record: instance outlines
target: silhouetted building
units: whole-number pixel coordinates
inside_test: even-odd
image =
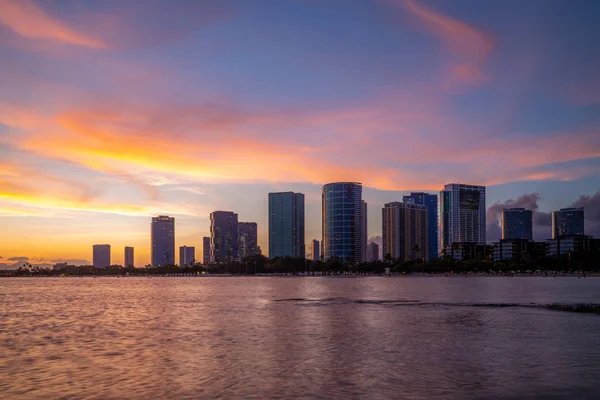
[[[376,242],[372,242],[367,245],[367,257],[366,255],[367,260],[365,261],[371,262],[378,261],[379,259],[379,246]]]
[[[560,236],[584,235],[584,208],[564,208],[566,209],[561,209],[552,213],[552,238],[555,239]]]
[[[503,210],[501,215],[502,235],[502,239],[514,239],[533,240],[533,232],[532,227],[533,213],[531,210],[527,210],[523,208],[509,208]]]
[[[124,262],[123,266],[126,268],[134,267],[134,248],[132,247],[125,247],[124,250]]]
[[[428,227],[429,259],[431,260],[439,257],[439,231],[438,227],[439,223],[438,210],[438,195],[420,192],[411,192],[410,195],[403,196],[403,202],[426,206],[428,213]]]
[[[320,243],[318,240],[314,239],[312,240],[311,249],[311,257],[310,255],[311,260],[316,261],[320,259]]]
[[[210,263],[210,237],[203,237],[203,263],[206,264]]]
[[[216,211],[210,214],[211,228],[210,226],[211,238],[211,262],[227,262],[238,258],[238,214],[230,211]]]
[[[152,217],[151,230],[151,266],[171,265],[175,265],[175,220],[173,217],[165,216]]]
[[[444,189],[440,194],[440,231],[441,229],[440,242],[442,248],[447,248],[455,242],[464,243],[474,243],[482,245],[486,243],[486,190],[485,186],[458,184],[453,183],[445,185]]]
[[[483,244],[468,242],[454,242],[451,246],[446,246],[442,249],[442,253],[455,259],[463,261],[466,260],[489,260],[493,259],[494,251],[494,245]]]
[[[325,259],[335,258],[352,263],[364,261],[366,251],[363,212],[365,206],[362,200],[362,184],[354,182],[337,182],[324,185],[322,191],[322,245],[323,255]]]
[[[195,261],[195,247],[189,246],[180,246],[179,251],[180,249],[179,262],[180,266],[187,266],[192,265]]]
[[[111,265],[111,248],[109,244],[98,244],[93,246],[93,268],[105,268]]]
[[[249,256],[257,254],[257,223],[253,222],[238,222],[238,237],[239,243],[238,248],[239,254],[239,258],[243,258]]]
[[[502,239],[498,242],[493,244],[494,248],[493,257],[494,261],[509,260],[522,261],[531,260],[535,260],[546,256],[547,248],[547,244],[544,242],[536,242],[526,239]]]
[[[399,259],[404,261],[413,260],[428,260],[429,254],[428,210],[426,206],[408,203],[392,202],[384,205],[382,212],[382,243],[384,257],[389,254],[394,260]]]
[[[596,239],[590,236],[582,235],[570,235],[566,236],[560,236],[553,239],[549,239],[546,241],[547,247],[547,256],[553,256],[566,255],[584,251],[596,251],[600,250],[600,239]]]
[[[291,192],[268,193],[268,203],[269,214],[268,218],[269,230],[269,257],[271,258],[287,256],[297,258],[305,258],[305,207],[304,194]]]
[[[361,262],[365,262],[367,259],[367,252],[368,230],[368,219],[367,204],[363,199],[362,204],[362,246],[363,246]]]

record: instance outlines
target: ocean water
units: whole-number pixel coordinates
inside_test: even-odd
[[[573,399],[600,398],[600,314],[559,311],[548,308],[553,304],[600,303],[600,278],[414,277],[330,278],[188,277],[150,278],[0,278],[0,399],[208,399],[212,398],[395,399]]]

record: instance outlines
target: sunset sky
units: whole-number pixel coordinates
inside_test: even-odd
[[[164,214],[176,217],[176,246],[193,245],[200,256],[203,236],[208,236],[211,210],[236,210],[241,221],[257,221],[261,249],[267,250],[267,192],[295,190],[306,194],[306,242],[320,237],[321,185],[342,179],[362,182],[369,213],[369,236],[381,235],[381,206],[414,189],[438,192],[445,183],[458,182],[488,185],[488,207],[506,202],[538,207],[536,240],[550,236],[547,212],[574,204],[586,206],[586,234],[600,234],[600,2],[595,0],[453,0],[308,0],[170,1],[0,0],[0,267],[28,259],[33,263],[51,264],[59,260],[81,263],[90,262],[93,243],[111,243],[113,263],[123,263],[123,246],[134,246],[138,267],[149,262],[150,216]],[[490,209],[488,223],[494,225],[496,208]]]

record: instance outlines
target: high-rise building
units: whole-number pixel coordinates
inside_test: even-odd
[[[282,257],[305,258],[305,207],[304,194],[291,192],[278,192],[276,193],[269,193],[268,197],[269,251],[269,258]]]
[[[195,261],[195,247],[191,246],[180,246],[179,251],[179,265],[183,267],[184,266],[192,265]]]
[[[310,256],[311,260],[318,261],[320,258],[320,243],[318,240],[314,239],[312,240],[311,249],[311,254]]]
[[[533,214],[532,210],[527,210],[523,208],[508,208],[503,210],[501,215],[502,235],[502,239],[508,240],[510,239],[533,240],[532,226]]]
[[[132,247],[125,247],[124,250],[124,261],[123,266],[126,268],[134,267],[134,248]]]
[[[354,182],[337,182],[324,185],[322,191],[322,252],[325,259],[335,258],[352,263],[360,262],[364,260],[366,248],[365,242],[365,232],[363,215],[364,205],[362,199],[362,184]]]
[[[107,267],[111,265],[111,248],[109,244],[98,244],[93,246],[93,268],[103,268]]]
[[[565,208],[552,213],[552,239],[556,239],[560,236],[584,235],[584,208]]]
[[[230,211],[215,211],[210,214],[210,222],[211,242],[210,249],[212,262],[227,262],[238,258],[238,214]]]
[[[438,195],[420,192],[411,192],[410,195],[403,196],[403,202],[426,206],[428,210],[429,252],[429,259],[431,260],[439,257],[439,253],[438,246],[439,242],[438,233],[438,226],[439,222],[438,217]]]
[[[384,205],[382,212],[382,238],[383,252],[384,256],[390,255],[392,259],[400,259],[404,261],[413,260],[428,260],[429,253],[428,210],[426,206],[409,203],[392,202]]]
[[[210,253],[210,242],[211,238],[209,237],[203,237],[203,264],[207,264],[211,262]]]
[[[379,259],[379,246],[376,242],[372,242],[367,245],[367,252],[366,261],[369,262],[378,261]]]
[[[171,265],[175,265],[175,219],[172,217],[160,215],[162,216],[153,217],[151,225],[151,266]]]
[[[361,262],[367,261],[367,252],[368,232],[368,220],[367,203],[362,199],[362,244],[363,248]]]
[[[243,258],[249,256],[257,254],[257,223],[253,222],[238,222],[238,237],[239,245],[238,243],[239,258]]]
[[[447,248],[451,247],[453,243],[473,243],[482,245],[486,243],[486,190],[485,186],[458,184],[453,183],[445,185],[444,189],[440,194],[440,248]]]

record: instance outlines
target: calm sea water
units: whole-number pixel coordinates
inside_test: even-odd
[[[64,398],[69,399],[233,398],[380,399],[466,399],[600,398],[600,315],[547,310],[544,305],[555,303],[600,303],[600,278],[295,278],[0,278],[0,399]]]

